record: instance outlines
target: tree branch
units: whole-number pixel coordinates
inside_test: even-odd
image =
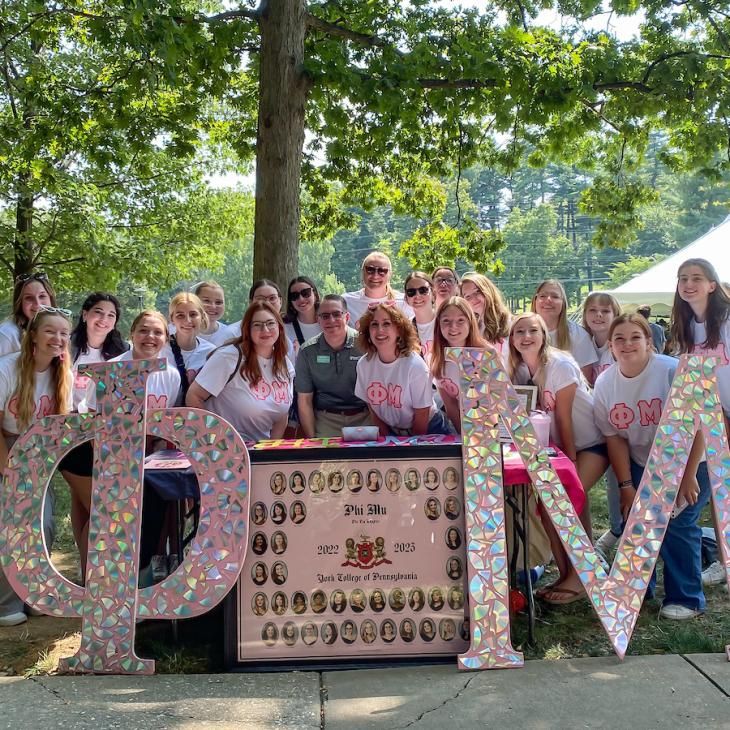
[[[305,17],[305,21],[308,28],[319,31],[329,36],[346,39],[354,42],[361,46],[372,47],[377,47],[389,50],[400,56],[404,56],[403,52],[398,49],[389,42],[375,35],[367,34],[358,32],[341,25],[325,21],[308,12]]]
[[[38,260],[36,263],[37,266],[52,267],[83,261],[85,260],[85,257],[81,256],[76,257],[54,261],[48,261]]]

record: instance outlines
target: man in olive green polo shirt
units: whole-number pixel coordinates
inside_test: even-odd
[[[298,414],[301,427],[308,438],[342,436],[342,427],[371,425],[368,408],[365,403],[354,395],[357,363],[363,353],[355,346],[357,332],[348,326],[349,316],[344,298],[338,295],[326,295],[320,302],[317,317],[323,332],[302,345],[297,357],[295,385],[298,401]]]

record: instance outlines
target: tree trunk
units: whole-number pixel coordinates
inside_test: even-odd
[[[23,173],[18,180],[18,195],[16,207],[16,224],[14,242],[13,279],[20,275],[30,273],[33,268],[33,249],[32,234],[33,212],[33,195],[28,189],[29,176]]]
[[[298,254],[300,211],[300,183],[305,124],[305,105],[309,84],[303,75],[304,41],[306,32],[305,13],[305,0],[269,0],[262,3],[259,22],[261,37],[255,207],[255,224],[253,278],[271,278],[284,288],[290,279],[298,273]]]

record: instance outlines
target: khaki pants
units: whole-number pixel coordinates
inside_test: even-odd
[[[355,427],[372,425],[369,410],[365,409],[362,413],[353,415],[341,415],[320,410],[314,410],[315,420],[315,437],[342,437],[342,427]]]

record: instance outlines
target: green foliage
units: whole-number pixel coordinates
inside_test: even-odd
[[[660,261],[663,257],[630,256],[625,262],[617,263],[609,272],[609,278],[606,284],[606,288],[615,288],[625,283],[637,275],[641,273]]]

